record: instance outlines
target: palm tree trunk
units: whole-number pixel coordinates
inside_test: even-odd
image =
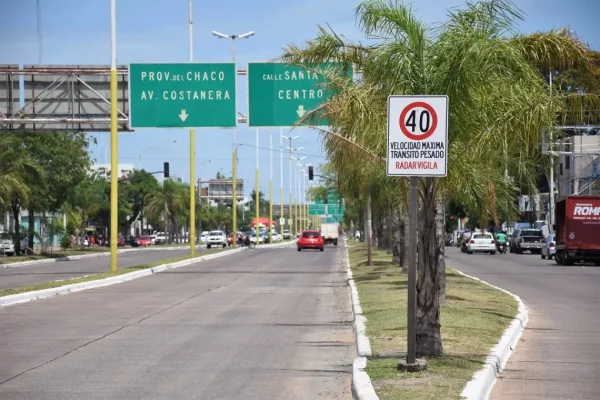
[[[435,218],[436,222],[436,227],[437,245],[440,250],[438,257],[438,271],[439,275],[438,279],[439,285],[439,302],[442,307],[446,305],[446,276],[445,253],[445,201],[441,198],[436,199],[436,214]]]
[[[11,204],[14,222],[14,236],[13,240],[14,248],[14,255],[20,255],[20,241],[21,243],[20,236],[20,231],[19,216],[21,207],[20,206],[20,201],[17,196],[13,196],[13,200]]]
[[[401,215],[402,227],[403,227],[402,232],[403,232],[402,239],[402,245],[401,264],[403,273],[408,273],[408,255],[410,251],[410,243],[408,239],[410,235],[410,229],[408,221],[407,209],[403,210]]]
[[[392,238],[391,242],[392,248],[392,264],[402,266],[402,258],[404,251],[402,247],[403,243],[402,239],[403,233],[403,226],[401,222],[400,213],[399,208],[393,208],[390,214],[391,216],[391,222]]]
[[[35,214],[34,209],[32,205],[29,205],[28,210],[28,247],[33,250],[34,246],[34,242],[35,222]]]
[[[386,229],[384,233],[385,245],[386,250],[388,254],[393,254],[394,249],[393,242],[393,218],[394,210],[391,206],[386,213]]]
[[[416,333],[417,348],[416,352],[418,357],[439,355],[443,354],[443,347],[441,338],[440,327],[439,278],[439,260],[443,255],[439,247],[440,238],[437,237],[436,220],[437,209],[436,198],[436,181],[432,178],[425,178],[421,186],[422,212],[419,219],[418,246],[418,271],[417,294],[417,314]]]
[[[370,192],[368,192],[367,195],[366,209],[365,238],[367,242],[367,265],[372,267],[373,263],[372,256],[373,244],[372,235],[373,237],[372,224],[371,196]]]
[[[385,224],[386,219],[384,213],[380,211],[378,214],[377,219],[377,249],[381,250],[385,250],[386,248],[385,237],[384,232],[386,231]]]

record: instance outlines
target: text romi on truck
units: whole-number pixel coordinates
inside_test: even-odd
[[[555,259],[558,264],[563,265],[572,265],[576,262],[593,262],[597,265],[600,265],[600,196],[568,196],[563,200],[556,203],[555,219],[556,245],[556,252]]]

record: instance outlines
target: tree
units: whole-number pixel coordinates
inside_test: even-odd
[[[19,218],[21,207],[29,201],[34,194],[32,189],[34,186],[43,188],[45,184],[43,172],[41,168],[31,156],[19,138],[13,135],[5,134],[0,144],[0,207],[11,212],[15,222],[13,236],[13,240],[15,248],[15,254],[19,254],[21,250],[21,233],[20,229]]]
[[[178,217],[186,212],[185,208],[186,198],[189,198],[189,188],[186,189],[186,185],[170,179],[163,180],[163,186],[148,194],[144,197],[145,208],[153,221],[157,221],[157,225],[165,228],[169,235],[169,242],[172,242],[174,234],[179,222]]]
[[[589,59],[585,46],[575,38],[552,32],[536,36],[510,35],[510,29],[522,15],[509,2],[500,0],[469,3],[463,9],[450,12],[448,22],[435,32],[416,18],[409,7],[401,3],[375,0],[361,3],[357,10],[359,25],[372,44],[350,43],[334,32],[319,28],[319,33],[302,48],[291,44],[280,59],[312,69],[321,63],[333,60],[351,64],[362,72],[356,79],[340,76],[339,71],[321,71],[327,78],[323,88],[334,94],[327,103],[306,115],[301,123],[308,124],[315,118],[327,118],[332,131],[322,130],[325,148],[338,173],[345,173],[348,189],[363,193],[364,208],[370,213],[373,197],[382,189],[376,178],[381,175],[387,150],[386,131],[386,101],[389,94],[448,95],[450,99],[448,164],[448,177],[444,179],[424,178],[419,180],[420,212],[418,234],[417,330],[417,352],[418,356],[442,354],[443,350],[440,332],[440,293],[445,285],[444,238],[444,199],[460,199],[467,208],[476,211],[482,219],[496,219],[500,211],[508,215],[517,213],[513,200],[517,189],[513,182],[527,184],[535,182],[542,128],[552,126],[555,114],[564,108],[564,103],[552,97],[539,72],[531,64],[530,55],[561,67],[588,65]],[[395,186],[396,199],[405,199],[405,180],[382,178]],[[543,53],[549,46],[557,51]],[[513,178],[507,180],[505,170]]]
[[[260,216],[264,216],[268,215],[268,202],[265,198],[264,192],[259,191],[259,211]],[[256,190],[253,190],[250,196],[250,200],[248,203],[249,212],[252,217],[250,218],[255,218],[256,212]]]
[[[29,246],[33,248],[34,218],[35,212],[42,212],[42,225],[47,226],[46,213],[59,211],[65,203],[69,193],[81,180],[85,179],[91,162],[88,151],[89,140],[84,133],[66,133],[62,132],[40,133],[27,132],[14,135],[22,141],[22,144],[38,166],[43,170],[44,179],[40,181],[33,179],[31,187],[32,193],[25,205],[28,209],[29,217],[28,231],[29,241]]]
[[[107,183],[103,176],[96,174],[92,175],[81,181],[69,192],[67,212],[74,224],[78,227],[80,238],[80,244],[83,245],[85,236],[85,229],[88,221],[102,209],[108,201],[106,190]]]

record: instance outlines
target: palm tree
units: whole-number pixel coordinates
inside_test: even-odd
[[[513,203],[517,188],[513,181],[532,186],[537,174],[535,166],[540,161],[537,149],[542,129],[553,125],[556,113],[564,107],[563,102],[550,96],[548,87],[531,63],[534,58],[558,66],[581,65],[584,69],[589,62],[584,45],[574,37],[552,32],[534,36],[512,35],[510,30],[521,17],[520,12],[507,1],[493,0],[466,4],[465,9],[449,13],[449,21],[435,32],[416,18],[409,6],[393,1],[374,0],[363,2],[356,10],[359,25],[373,44],[350,43],[334,32],[320,28],[318,34],[302,48],[290,44],[281,60],[314,69],[320,62],[335,61],[352,64],[362,73],[353,80],[339,76],[336,71],[321,71],[328,77],[325,89],[335,93],[328,102],[305,117],[304,122],[310,124],[311,118],[326,117],[333,130],[322,130],[326,151],[339,173],[354,163],[362,167],[346,177],[367,188],[376,168],[383,169],[387,151],[386,130],[386,100],[390,94],[448,95],[450,99],[448,165],[448,177],[444,179],[425,178],[419,179],[420,214],[418,232],[417,333],[417,356],[443,354],[440,332],[440,307],[439,292],[445,276],[443,222],[443,200],[458,199],[468,208],[476,210],[488,219],[497,218],[497,214],[514,215],[517,211]],[[402,199],[404,183],[397,183],[397,197]],[[372,192],[367,191],[366,202],[368,211]]]
[[[19,255],[21,248],[20,244],[21,236],[19,221],[19,217],[22,205],[28,201],[34,181],[39,186],[44,185],[43,174],[42,170],[22,147],[17,137],[10,135],[5,135],[0,143],[0,207],[11,212],[15,222],[13,239],[15,248],[15,253]]]
[[[163,183],[163,187],[150,193],[145,197],[144,202],[146,205],[145,209],[149,215],[154,216],[156,221],[160,216],[166,224],[165,228],[169,235],[169,242],[172,242],[174,233],[178,225],[178,220],[182,215],[186,213],[186,202],[188,202],[189,195],[186,195],[185,185],[167,178]]]

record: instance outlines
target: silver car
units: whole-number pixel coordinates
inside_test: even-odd
[[[541,252],[541,258],[543,259],[547,259],[545,258],[551,259],[555,256],[556,248],[555,236],[554,234],[550,234],[546,239],[544,239]]]

